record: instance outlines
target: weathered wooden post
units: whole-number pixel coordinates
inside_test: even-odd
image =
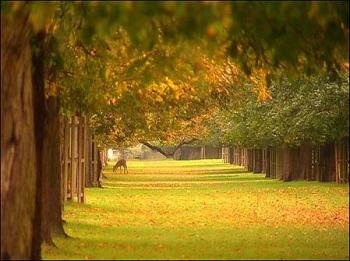
[[[63,169],[61,174],[62,176],[63,189],[62,194],[62,202],[64,203],[66,200],[67,196],[68,174],[69,154],[70,129],[69,122],[67,117],[64,117],[63,122],[63,137],[64,135],[63,142]],[[62,206],[64,205],[63,203]]]

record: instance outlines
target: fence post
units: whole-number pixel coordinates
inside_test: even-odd
[[[72,119],[72,129],[71,144],[72,150],[71,167],[72,171],[71,184],[71,197],[72,199],[74,194],[75,195],[77,191],[77,127],[76,116],[73,116]]]
[[[63,145],[63,169],[62,173],[63,191],[63,203],[65,202],[67,198],[67,187],[68,183],[67,183],[68,175],[68,171],[69,151],[69,143],[70,136],[69,134],[70,128],[68,119],[65,115],[63,122],[63,130],[64,134]],[[65,204],[62,204],[62,205],[63,206]]]

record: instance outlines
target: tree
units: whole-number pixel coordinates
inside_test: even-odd
[[[41,178],[38,174],[38,156],[40,149],[37,139],[36,125],[38,120],[34,112],[36,102],[33,98],[35,79],[32,75],[32,67],[30,39],[31,28],[28,10],[21,8],[16,12],[19,18],[8,17],[1,14],[1,69],[1,76],[2,80],[1,89],[1,184],[1,259],[17,259],[38,258],[40,254],[41,235],[40,222],[41,208],[37,203],[41,198]]]
[[[257,101],[252,92],[248,92],[242,98],[241,105],[223,109],[217,113],[210,124],[210,130],[217,137],[221,137],[221,141],[225,144],[248,148],[262,148],[274,146],[284,149],[277,151],[279,159],[284,159],[279,165],[284,167],[280,171],[284,180],[291,180],[297,178],[311,177],[311,146],[319,146],[320,155],[318,160],[323,166],[316,178],[321,181],[327,181],[332,179],[334,164],[333,142],[337,142],[348,137],[349,127],[349,95],[349,82],[347,73],[341,75],[337,81],[332,80],[324,73],[311,78],[303,77],[293,80],[286,78],[279,81],[273,81],[270,88],[271,99],[264,101]]]
[[[16,188],[23,181],[28,198],[27,205],[35,208],[35,218],[30,207],[24,211],[21,221],[27,229],[26,235],[14,233],[15,237],[2,239],[2,257],[16,257],[14,242],[21,241],[20,246],[32,246],[33,250],[23,249],[17,253],[19,258],[40,257],[41,228],[43,215],[42,202],[46,184],[44,177],[48,169],[55,169],[54,165],[45,168],[42,155],[57,155],[47,150],[54,149],[49,138],[58,136],[58,129],[53,128],[56,113],[47,96],[57,100],[61,113],[72,114],[76,112],[105,116],[111,120],[96,125],[106,127],[111,134],[114,127],[118,127],[117,132],[122,141],[131,137],[137,137],[137,132],[147,125],[148,118],[156,124],[163,123],[162,119],[169,119],[174,115],[180,115],[179,127],[186,119],[185,115],[190,113],[190,121],[196,118],[211,101],[203,98],[210,93],[214,98],[230,96],[221,88],[211,88],[198,66],[205,63],[184,62],[181,68],[181,59],[192,60],[191,56],[175,58],[186,42],[190,45],[206,36],[201,42],[206,50],[223,53],[229,51],[247,74],[256,71],[259,79],[256,86],[268,86],[272,74],[276,74],[321,71],[325,66],[328,71],[338,72],[341,66],[348,62],[348,2],[302,3],[293,6],[289,3],[213,3],[133,2],[113,3],[79,2],[75,3],[65,2],[45,3],[1,2],[2,36],[2,63],[10,61],[1,68],[2,122],[11,123],[2,129],[2,178],[12,181],[8,188],[2,182],[2,194],[6,195],[2,201],[2,213],[6,212],[4,226],[10,228],[22,210],[24,197]],[[131,51],[124,58],[134,58],[131,63],[115,62],[109,52],[111,35],[120,27],[129,34]],[[120,84],[113,91],[108,83],[113,65]],[[148,132],[149,137],[164,135],[166,128],[171,126],[174,131],[177,127],[171,122],[160,126],[161,132]],[[26,96],[27,100],[14,109],[6,101],[16,100]],[[11,207],[19,211],[7,212],[10,194],[18,201]],[[134,121],[129,120],[132,112],[153,109],[150,115],[136,113]],[[13,155],[22,155],[16,163],[19,171],[12,171]],[[26,123],[29,122],[15,133],[11,129],[14,124]],[[168,60],[169,46],[178,46]],[[174,61],[180,67],[171,76],[171,72]],[[192,91],[186,77],[197,85]],[[288,35],[292,35],[294,44],[291,49]],[[32,84],[28,73],[28,69],[33,69]],[[19,178],[16,182],[8,178],[16,174]],[[153,66],[164,67],[160,74]],[[166,75],[174,83],[175,89],[166,79]],[[22,84],[18,82],[20,76],[26,77]],[[23,156],[27,147],[33,152]],[[188,48],[195,57],[197,53],[193,48]],[[21,135],[25,136],[17,142],[13,141]],[[25,111],[29,116],[18,116]],[[29,170],[29,175],[25,178],[25,170]],[[55,171],[52,178],[59,177]],[[29,100],[33,94],[33,105]],[[46,105],[52,106],[47,112]],[[30,141],[35,137],[35,145]],[[179,107],[177,98],[181,97]],[[34,126],[30,123],[33,116]],[[145,101],[145,106],[138,105]],[[35,40],[28,45],[30,39]],[[197,74],[202,78],[196,79]]]

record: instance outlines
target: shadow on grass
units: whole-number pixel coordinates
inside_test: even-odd
[[[156,176],[167,175],[178,176],[180,177],[184,175],[188,175],[189,177],[197,175],[211,175],[232,174],[236,174],[251,173],[249,172],[243,168],[236,168],[228,169],[216,168],[208,170],[206,169],[200,169],[186,170],[180,169],[176,170],[170,169],[166,171],[158,170],[155,173],[154,168],[144,168],[143,170],[133,169],[129,168],[129,170],[128,174],[124,174],[123,172],[114,172],[106,170],[104,170],[104,174],[108,177],[106,178],[115,177],[121,177],[126,178],[131,177],[134,175],[140,175],[139,177],[142,175],[152,175]]]

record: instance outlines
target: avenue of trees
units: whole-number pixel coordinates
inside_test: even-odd
[[[164,2],[121,2],[109,3],[87,2],[1,2],[1,259],[39,259],[43,240],[52,244],[52,234],[65,235],[62,224],[60,186],[60,118],[75,115],[85,115],[101,149],[107,146],[126,146],[141,143],[159,150],[164,146],[172,146],[174,150],[164,153],[171,157],[179,146],[199,140],[243,147],[260,147],[276,145],[299,146],[303,144],[323,144],[348,137],[349,127],[349,85],[348,76],[349,60],[349,5],[348,1],[310,2]]]

